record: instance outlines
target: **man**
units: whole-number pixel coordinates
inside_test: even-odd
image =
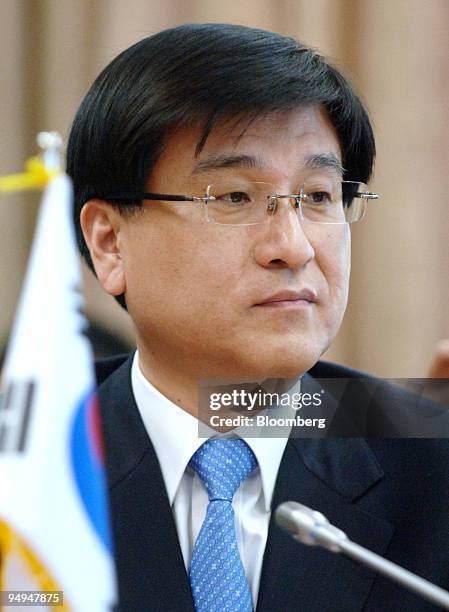
[[[315,364],[338,332],[347,302],[350,261],[350,222],[361,219],[369,192],[362,184],[370,179],[376,149],[367,113],[345,78],[320,55],[290,38],[238,25],[183,25],[143,40],[118,56],[93,83],[74,120],[68,148],[68,169],[75,185],[75,221],[80,249],[105,290],[126,307],[135,325],[137,353],[98,366],[121,610],[338,610],[433,609],[431,605],[346,559],[299,546],[274,524],[272,512],[281,501],[296,500],[319,510],[357,542],[445,586],[449,575],[447,470],[448,444],[429,440],[303,439],[295,426],[282,437],[240,438],[240,428],[206,442],[198,435],[199,384],[205,380],[287,381],[288,392],[321,389],[315,378],[359,378],[359,374],[331,364]],[[359,402],[367,402],[363,384],[339,398],[337,422],[355,410],[357,418],[343,435],[359,436]],[[380,410],[407,409],[410,395],[382,386]],[[238,489],[221,494],[234,479]]]

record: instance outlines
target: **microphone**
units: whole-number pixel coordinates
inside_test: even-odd
[[[449,592],[441,588],[367,549],[351,541],[345,533],[331,524],[323,514],[297,502],[289,501],[279,505],[275,512],[275,519],[278,525],[290,533],[294,539],[307,545],[320,546],[334,553],[341,553],[357,561],[362,563],[395,581],[412,591],[449,611]]]

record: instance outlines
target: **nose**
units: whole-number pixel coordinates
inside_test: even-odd
[[[303,223],[292,199],[279,197],[276,209],[273,215],[265,226],[266,230],[256,245],[255,252],[255,258],[259,265],[269,268],[285,268],[298,269],[304,266],[315,257],[315,251],[304,230]]]

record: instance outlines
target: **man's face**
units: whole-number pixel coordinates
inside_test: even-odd
[[[267,224],[240,226],[219,225],[206,222],[203,203],[146,202],[144,214],[123,220],[119,238],[123,264],[124,289],[129,312],[136,327],[138,349],[151,356],[154,363],[161,362],[197,377],[251,377],[255,379],[298,376],[310,368],[327,348],[339,329],[347,301],[350,260],[350,233],[347,225],[321,225],[301,220],[289,200],[280,200],[276,211]],[[310,168],[312,159],[319,155],[341,160],[341,150],[336,134],[325,112],[319,107],[310,107],[282,114],[278,113],[257,119],[242,134],[242,125],[220,125],[213,130],[202,152],[196,158],[195,149],[201,133],[201,127],[178,129],[169,139],[147,185],[148,192],[203,196],[207,185],[230,179],[271,183],[282,193],[295,193],[310,173],[337,172],[334,168]]]

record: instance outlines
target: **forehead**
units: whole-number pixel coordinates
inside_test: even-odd
[[[178,128],[166,141],[162,154],[155,166],[153,175],[157,181],[162,173],[172,179],[176,176],[193,181],[214,173],[226,171],[230,169],[249,172],[265,169],[287,175],[299,171],[306,166],[310,159],[335,159],[335,170],[341,163],[341,149],[337,134],[324,109],[317,105],[285,112],[270,113],[252,120],[244,118],[229,120],[215,126],[210,133],[202,150],[198,154],[197,147],[202,135],[202,126]]]

